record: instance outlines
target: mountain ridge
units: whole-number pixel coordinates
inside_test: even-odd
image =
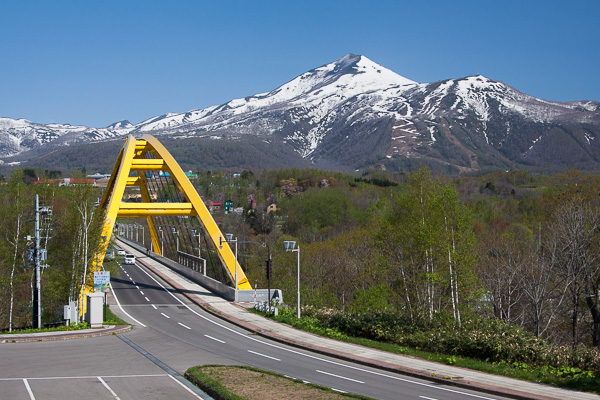
[[[115,140],[129,134],[140,136],[147,133],[171,139],[218,140],[235,141],[247,136],[260,137],[264,141],[288,146],[310,165],[333,165],[343,169],[381,168],[400,171],[413,168],[416,162],[450,173],[470,173],[485,169],[520,167],[529,168],[580,168],[600,171],[600,148],[596,138],[600,133],[600,103],[593,101],[556,102],[539,99],[521,92],[501,82],[479,75],[428,83],[419,83],[399,75],[361,55],[348,54],[334,62],[322,65],[296,77],[271,91],[229,101],[220,105],[179,113],[168,113],[134,124],[125,120],[100,128],[54,124],[34,124],[22,119],[0,118],[0,156],[18,159],[32,159],[44,148],[51,149],[85,143]],[[571,158],[558,157],[560,147]]]

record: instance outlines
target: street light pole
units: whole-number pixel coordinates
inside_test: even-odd
[[[297,319],[300,319],[301,315],[300,302],[300,248],[299,243],[296,249],[296,241],[284,241],[284,247],[285,251],[297,252]]]
[[[235,281],[234,286],[235,284],[234,291],[234,302],[238,302],[238,285],[237,262],[237,258],[238,252],[237,254],[238,246],[237,248],[238,240],[239,239],[233,239],[233,234],[227,233],[225,235],[225,242],[228,243],[235,243],[235,254],[234,281]]]
[[[300,295],[300,247],[298,244],[297,253],[297,317],[299,320],[301,316]]]
[[[159,227],[159,231],[161,232],[161,247],[160,249],[161,255],[165,256],[164,255],[164,230],[163,232],[162,227]]]
[[[198,257],[201,258],[201,234],[199,230],[197,235],[196,234],[196,230],[194,229],[192,229],[192,236],[196,236],[198,237]],[[193,251],[193,248],[192,249]]]

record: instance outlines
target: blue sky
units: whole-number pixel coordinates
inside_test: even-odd
[[[348,53],[361,54],[407,78],[420,82],[429,82],[478,74],[502,81],[525,93],[549,100],[600,100],[600,1],[485,1],[325,1],[211,1],[189,0],[155,1],[22,1],[4,0],[0,4],[0,117],[22,118],[41,123],[64,123],[102,127],[123,119],[136,123],[151,117],[169,112],[184,112],[271,90],[304,72],[337,59]]]

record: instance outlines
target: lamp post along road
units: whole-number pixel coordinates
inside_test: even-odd
[[[159,230],[161,234],[161,241],[160,252],[164,257],[164,230],[163,232],[162,227],[159,226]]]
[[[284,247],[285,251],[297,252],[297,317],[299,320],[301,316],[300,301],[300,248],[299,244],[296,248],[296,241],[284,241]]]
[[[198,257],[201,258],[201,233],[199,230],[197,234],[195,229],[192,229],[191,232],[192,236],[195,237],[197,236],[198,238]]]
[[[224,241],[222,236],[218,239],[221,247],[223,241],[230,243],[235,243],[235,297],[235,301],[238,302],[238,280],[237,276],[238,256],[238,243],[258,243],[267,248],[268,253],[268,257],[267,262],[269,266],[271,262],[271,255],[270,248],[267,242],[257,241],[241,241],[237,238],[233,239],[234,235],[230,233],[226,233]],[[269,302],[269,312],[270,310],[270,276],[268,276],[269,287],[268,292]]]
[[[234,302],[238,302],[238,283],[237,264],[237,260],[238,254],[237,250],[238,248],[237,243],[238,245],[238,239],[233,239],[233,234],[227,233],[225,235],[225,242],[228,243],[235,243],[235,264],[234,271],[235,269],[234,278],[235,281],[234,286]],[[220,240],[222,240],[222,237],[220,237]]]

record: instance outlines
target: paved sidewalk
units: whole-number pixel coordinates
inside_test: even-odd
[[[326,338],[295,329],[285,324],[278,323],[247,310],[241,306],[222,299],[186,278],[174,273],[171,269],[148,257],[120,240],[119,245],[139,257],[137,261],[141,262],[163,279],[182,291],[192,301],[218,316],[260,335],[282,342],[331,356],[390,371],[447,384],[482,390],[489,393],[521,399],[599,400],[600,396],[593,394],[574,391],[485,373],[391,353]]]

